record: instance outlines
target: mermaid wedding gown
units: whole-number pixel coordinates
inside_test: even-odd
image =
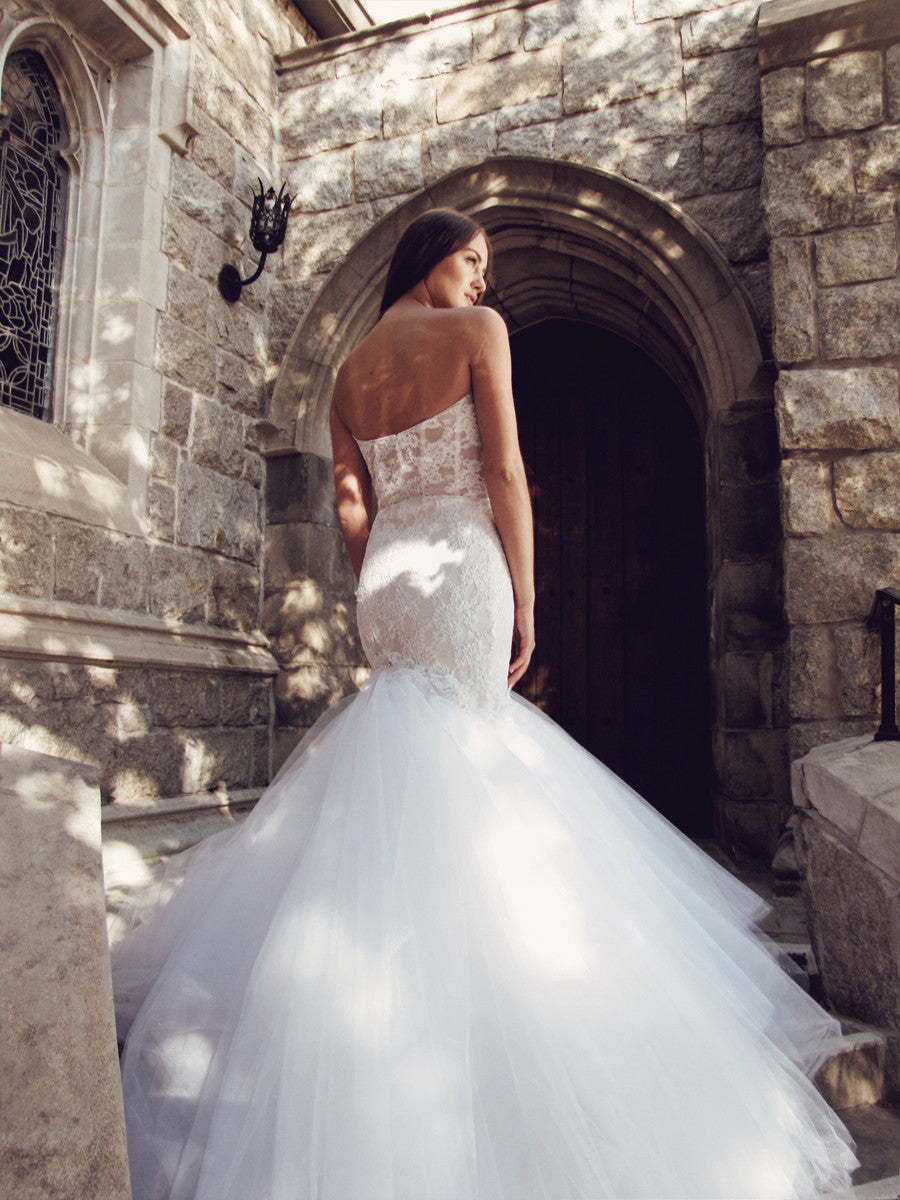
[[[136,902],[131,931],[114,950],[114,973],[121,1026],[131,1026],[122,1063],[134,1200],[726,1200],[799,1200],[846,1188],[854,1160],[847,1134],[807,1079],[832,1047],[839,1028],[783,971],[750,927],[764,906],[541,713],[505,688],[513,616],[510,579],[485,490],[475,406],[468,397],[405,432],[359,443],[380,500],[359,587],[359,627],[373,673],[360,692],[331,709],[305,738],[246,821],[174,860],[151,902]]]

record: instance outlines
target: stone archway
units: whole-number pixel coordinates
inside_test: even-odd
[[[276,386],[265,432],[270,463],[269,564],[266,622],[284,669],[278,690],[281,722],[304,726],[321,706],[351,687],[359,655],[351,629],[352,581],[340,567],[340,547],[329,491],[328,403],[338,364],[376,319],[381,282],[398,235],[415,215],[438,204],[461,208],[487,226],[496,249],[493,300],[513,333],[552,316],[593,324],[632,342],[667,373],[684,398],[701,433],[705,466],[707,579],[716,832],[725,847],[764,854],[774,844],[787,785],[783,730],[773,727],[771,671],[764,668],[779,648],[781,633],[777,492],[770,459],[775,452],[772,379],[751,310],[719,249],[701,229],[675,207],[620,177],[572,164],[503,156],[454,173],[402,204],[376,225],[346,256],[293,334]]]

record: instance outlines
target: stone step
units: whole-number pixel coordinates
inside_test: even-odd
[[[874,1105],[886,1099],[885,1077],[886,1037],[881,1031],[854,1021],[842,1020],[843,1037],[841,1049],[822,1067],[815,1079],[816,1087],[834,1110],[839,1112]]]

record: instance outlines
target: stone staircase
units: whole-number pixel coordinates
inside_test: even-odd
[[[855,1200],[900,1200],[900,1095],[895,1094],[886,1077],[887,1036],[881,1031],[856,1021],[841,1018],[843,1036],[841,1049],[820,1071],[814,1083],[848,1128],[857,1143],[857,1155],[861,1164],[853,1177]],[[808,933],[803,903],[796,880],[774,876],[770,871],[737,871],[719,852],[703,846],[773,907],[761,928],[796,963],[800,971],[800,980],[817,999],[823,999],[819,976]]]

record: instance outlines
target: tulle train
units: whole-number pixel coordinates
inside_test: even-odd
[[[828,1054],[839,1028],[787,975],[751,928],[764,906],[538,711],[514,696],[496,724],[431,693],[414,671],[380,670],[359,694],[322,717],[246,821],[177,860],[158,890],[134,908],[132,933],[114,950],[114,975],[123,1027],[132,1021],[122,1072],[135,1200],[804,1200],[844,1188],[855,1162],[846,1134],[806,1077]]]

